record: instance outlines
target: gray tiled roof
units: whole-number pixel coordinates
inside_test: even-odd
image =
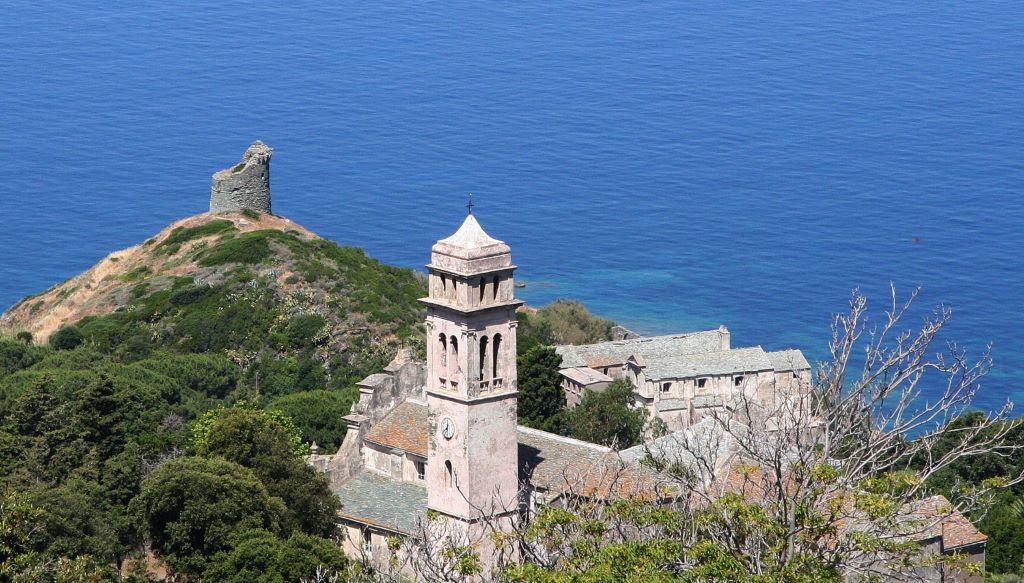
[[[673,354],[687,354],[722,350],[723,335],[728,333],[720,329],[682,334],[659,336],[604,342],[595,344],[575,346],[571,345],[555,346],[556,351],[562,356],[562,367],[585,367],[590,362],[596,360],[606,363],[623,363],[630,355],[639,354],[645,357]]]
[[[683,399],[661,399],[656,405],[658,411],[670,411],[683,410],[688,408],[689,402]]]
[[[670,463],[679,463],[690,466],[696,463],[695,453],[708,462],[717,463],[725,460],[732,452],[735,441],[734,435],[746,435],[746,427],[740,424],[733,424],[731,431],[727,431],[720,420],[708,418],[685,429],[679,430],[647,443],[624,450],[620,454],[624,460],[630,461],[643,459],[650,455],[656,459]]]
[[[717,395],[696,395],[691,402],[695,408],[718,407],[722,406],[724,402],[721,396]]]
[[[571,380],[584,386],[602,382],[610,382],[613,380],[606,375],[593,369],[585,367],[571,367],[561,369],[560,373]]]
[[[343,505],[340,515],[359,522],[406,534],[414,534],[418,522],[425,514],[427,506],[426,488],[415,484],[393,480],[364,469],[346,481],[335,491]]]
[[[671,378],[688,378],[706,375],[717,375],[772,370],[772,364],[761,347],[752,347],[695,354],[660,354],[646,357],[646,374],[649,379],[656,380]]]
[[[374,387],[378,386],[382,383],[391,378],[391,375],[384,373],[375,373],[368,376],[356,384],[357,386],[366,387]]]
[[[566,489],[570,480],[575,478],[578,473],[605,461],[612,452],[609,448],[520,426],[518,430],[520,479],[530,478],[532,485],[548,491],[560,492]]]
[[[792,371],[805,369],[809,369],[810,365],[800,350],[794,349],[788,349],[779,351],[767,352],[766,355],[776,371]]]

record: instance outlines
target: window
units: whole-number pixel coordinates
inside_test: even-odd
[[[479,304],[483,304],[485,296],[486,291],[487,279],[481,278],[479,285]]]
[[[425,480],[425,463],[420,461],[414,461],[414,466],[416,473],[416,479],[420,481]]]
[[[362,551],[364,555],[368,557],[372,557],[372,533],[367,529],[362,530]]]
[[[449,353],[448,366],[449,372],[448,377],[450,381],[458,381],[460,371],[459,369],[458,340],[453,334],[449,339]]]
[[[499,277],[495,276],[493,279],[493,289],[492,294],[495,301],[498,299],[499,289]]]
[[[745,379],[744,375],[737,375],[733,377],[734,386],[738,387],[742,385]]]
[[[487,352],[488,348],[488,336],[481,336],[479,343],[479,381],[487,380],[487,376],[486,373],[488,356]]]
[[[499,358],[502,339],[502,334],[495,334],[493,338],[492,351],[492,366],[491,370],[492,378],[501,378],[499,363]]]
[[[449,489],[452,487],[454,481],[453,478],[453,468],[450,460],[445,460],[445,487]]]
[[[671,389],[671,384],[670,382],[666,382],[661,385],[661,391],[664,395],[664,393],[669,393]]]
[[[708,379],[706,378],[700,378],[696,380],[696,385],[698,389],[704,389],[707,387],[707,383]]]

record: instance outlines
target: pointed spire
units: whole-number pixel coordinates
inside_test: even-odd
[[[437,260],[437,253],[458,260],[474,260],[487,257],[504,256],[497,263],[511,265],[509,246],[503,242],[492,237],[485,232],[477,220],[476,216],[472,214],[472,202],[467,207],[468,213],[458,230],[450,236],[440,240],[433,246],[432,250]],[[454,270],[461,272],[468,270],[468,266]]]

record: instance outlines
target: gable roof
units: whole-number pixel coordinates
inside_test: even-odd
[[[416,401],[406,400],[385,416],[382,420],[372,427],[364,439],[373,443],[383,446],[402,450],[426,458],[428,441],[427,412],[426,405]]]
[[[612,378],[604,374],[591,368],[585,367],[572,367],[559,370],[561,374],[570,380],[585,386],[603,382],[611,382]]]
[[[798,370],[809,369],[810,365],[800,350],[794,349],[788,349],[779,351],[765,352],[775,371],[794,371]]]
[[[659,355],[688,354],[718,351],[728,347],[728,332],[723,328],[712,330],[681,334],[637,338],[625,340],[618,340],[586,345],[564,345],[555,347],[556,352],[562,357],[562,367],[595,367],[619,365],[632,355],[639,355],[646,358]]]
[[[645,372],[647,377],[653,380],[672,378],[687,378],[708,375],[717,375],[772,370],[772,364],[761,347],[753,347],[694,354],[660,354],[647,357]]]

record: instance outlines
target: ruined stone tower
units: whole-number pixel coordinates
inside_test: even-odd
[[[263,213],[271,213],[271,203],[269,167],[272,149],[262,142],[258,140],[251,144],[245,152],[240,163],[233,167],[216,172],[212,178],[210,213],[235,212],[248,209]]]
[[[487,544],[479,530],[481,519],[495,519],[510,529],[518,501],[517,379],[516,360],[516,308],[522,303],[514,297],[513,265],[508,245],[486,234],[471,213],[455,234],[434,244],[429,269],[429,296],[422,300],[426,305],[427,353],[428,461],[426,465],[427,507],[443,516],[469,539]]]

